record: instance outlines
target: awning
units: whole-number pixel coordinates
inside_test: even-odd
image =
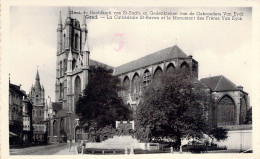
[[[10,137],[17,136],[19,136],[17,134],[10,132],[9,133]]]

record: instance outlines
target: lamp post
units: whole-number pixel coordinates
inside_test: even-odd
[[[242,104],[241,105],[242,101],[242,97],[239,97],[240,101],[240,106],[239,119],[239,124],[242,124],[241,112],[241,108]],[[240,130],[240,152],[242,152],[242,145],[243,147],[242,142],[242,130]]]

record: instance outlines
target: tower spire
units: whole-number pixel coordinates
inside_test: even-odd
[[[61,27],[62,23],[61,10],[59,13],[59,18],[58,25],[60,25]]]
[[[37,67],[36,80],[37,82],[37,80],[40,81],[40,79],[38,71],[38,65]]]
[[[85,28],[86,28],[86,19],[85,14],[83,14],[82,27]]]
[[[35,82],[35,90],[36,92],[40,92],[41,90],[40,79],[38,70],[38,66],[37,65],[37,70]]]

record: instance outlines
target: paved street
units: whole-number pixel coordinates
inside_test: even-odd
[[[42,146],[36,146],[27,148],[19,149],[10,149],[10,155],[73,155],[77,154],[76,149],[76,145],[78,144],[73,144],[71,148],[71,150],[69,150],[69,146],[68,143],[57,143],[59,144],[54,144]]]

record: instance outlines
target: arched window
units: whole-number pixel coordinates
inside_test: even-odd
[[[65,58],[63,62],[64,68],[64,72],[63,70],[64,74],[65,74],[67,70],[67,63]]]
[[[79,98],[81,94],[81,80],[79,76],[77,76],[74,83],[74,101],[76,106],[76,102],[77,103]],[[74,111],[76,111],[75,109]],[[76,107],[75,108],[76,110]]]
[[[161,68],[158,66],[155,71],[154,74],[154,79],[158,79],[162,76],[163,72]]]
[[[42,115],[41,110],[39,110],[39,117],[43,116]]]
[[[151,81],[151,72],[150,74],[149,70],[146,70],[143,75],[143,84],[145,88]]]
[[[63,50],[65,50],[66,40],[66,34],[64,34],[63,39]]]
[[[247,106],[245,97],[244,96],[241,100],[241,106],[240,107],[241,111],[239,112],[241,112],[240,117],[240,124],[244,124],[246,120]]]
[[[125,76],[123,82],[124,95],[128,95],[130,92],[130,80],[128,76]]]
[[[76,61],[77,60],[73,59],[72,64],[72,69],[73,71],[76,65]]]
[[[60,99],[63,99],[64,97],[64,87],[62,83],[60,83]]]
[[[173,64],[171,62],[167,67],[167,73],[171,74],[172,73],[174,72],[175,68]]]
[[[219,101],[219,102],[217,106],[217,124],[218,126],[229,125],[234,125],[235,123],[235,104],[233,100],[230,96],[226,95]]]
[[[77,34],[75,34],[75,45],[74,43],[75,49],[78,49],[79,43],[78,45],[79,41],[79,35]]]
[[[132,82],[132,92],[135,93],[139,93],[140,91],[140,78],[138,74],[136,73],[135,72]]]
[[[35,114],[35,110],[33,109],[32,115],[34,118]]]
[[[55,119],[53,122],[53,136],[57,136],[58,135],[57,130],[58,126],[57,128],[57,123]]]
[[[185,71],[186,72],[187,71],[188,73],[189,69],[189,65],[185,62],[184,61],[181,65],[181,69]]]
[[[62,67],[62,61],[60,61],[60,78],[63,74],[61,73],[63,72]]]
[[[61,134],[64,133],[64,119],[61,119],[60,122],[60,132]]]

